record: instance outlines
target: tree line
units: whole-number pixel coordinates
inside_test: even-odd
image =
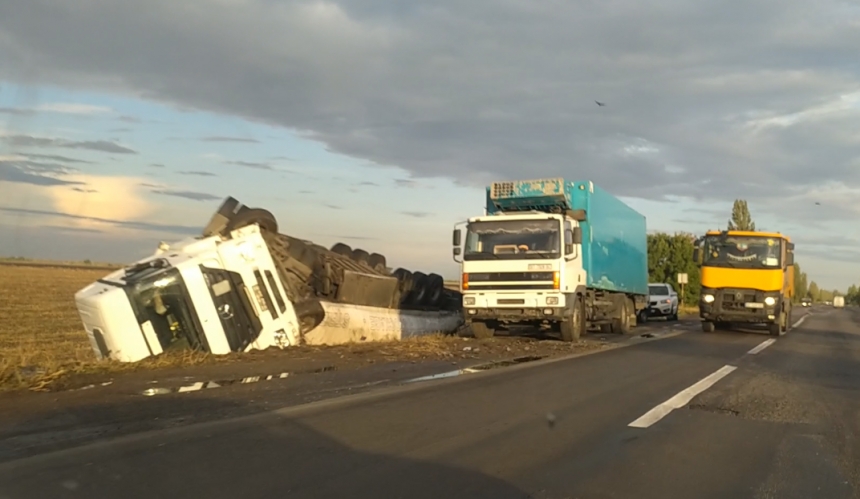
[[[662,233],[654,233],[647,236],[649,282],[669,282],[679,293],[682,303],[693,304],[698,303],[701,287],[701,283],[699,267],[693,259],[693,253],[697,236],[691,233],[679,232],[674,234]],[[829,301],[840,292],[823,290],[813,281],[808,281],[808,276],[795,261],[794,268],[795,303],[808,296],[815,301]],[[731,218],[727,222],[727,230],[755,231],[755,224],[750,214],[746,200],[739,200],[734,201]],[[845,300],[860,304],[860,289],[856,286],[851,287]],[[684,285],[683,296],[681,296],[681,287],[677,280],[678,273],[687,274],[688,282]]]

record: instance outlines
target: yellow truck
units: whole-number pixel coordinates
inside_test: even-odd
[[[736,231],[709,231],[698,242],[693,259],[701,266],[701,291],[699,306],[702,330],[709,333],[717,329],[729,329],[736,324],[765,324],[771,335],[778,336],[788,331],[791,326],[792,299],[794,295],[794,245],[786,235],[772,232]]]

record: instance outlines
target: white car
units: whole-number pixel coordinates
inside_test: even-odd
[[[647,309],[647,317],[664,317],[668,320],[678,320],[679,302],[678,294],[669,283],[649,283],[649,305]]]

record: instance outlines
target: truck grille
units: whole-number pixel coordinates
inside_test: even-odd
[[[756,291],[737,289],[722,289],[721,305],[723,310],[731,311],[736,310],[746,310],[745,303],[758,301]]]

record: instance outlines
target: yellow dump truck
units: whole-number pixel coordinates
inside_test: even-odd
[[[736,324],[766,324],[771,335],[780,336],[791,327],[792,298],[794,294],[794,245],[787,236],[779,233],[742,231],[709,231],[698,242],[694,258],[701,266],[701,292],[699,304],[701,323],[703,332],[711,332],[717,329],[729,329]]]

